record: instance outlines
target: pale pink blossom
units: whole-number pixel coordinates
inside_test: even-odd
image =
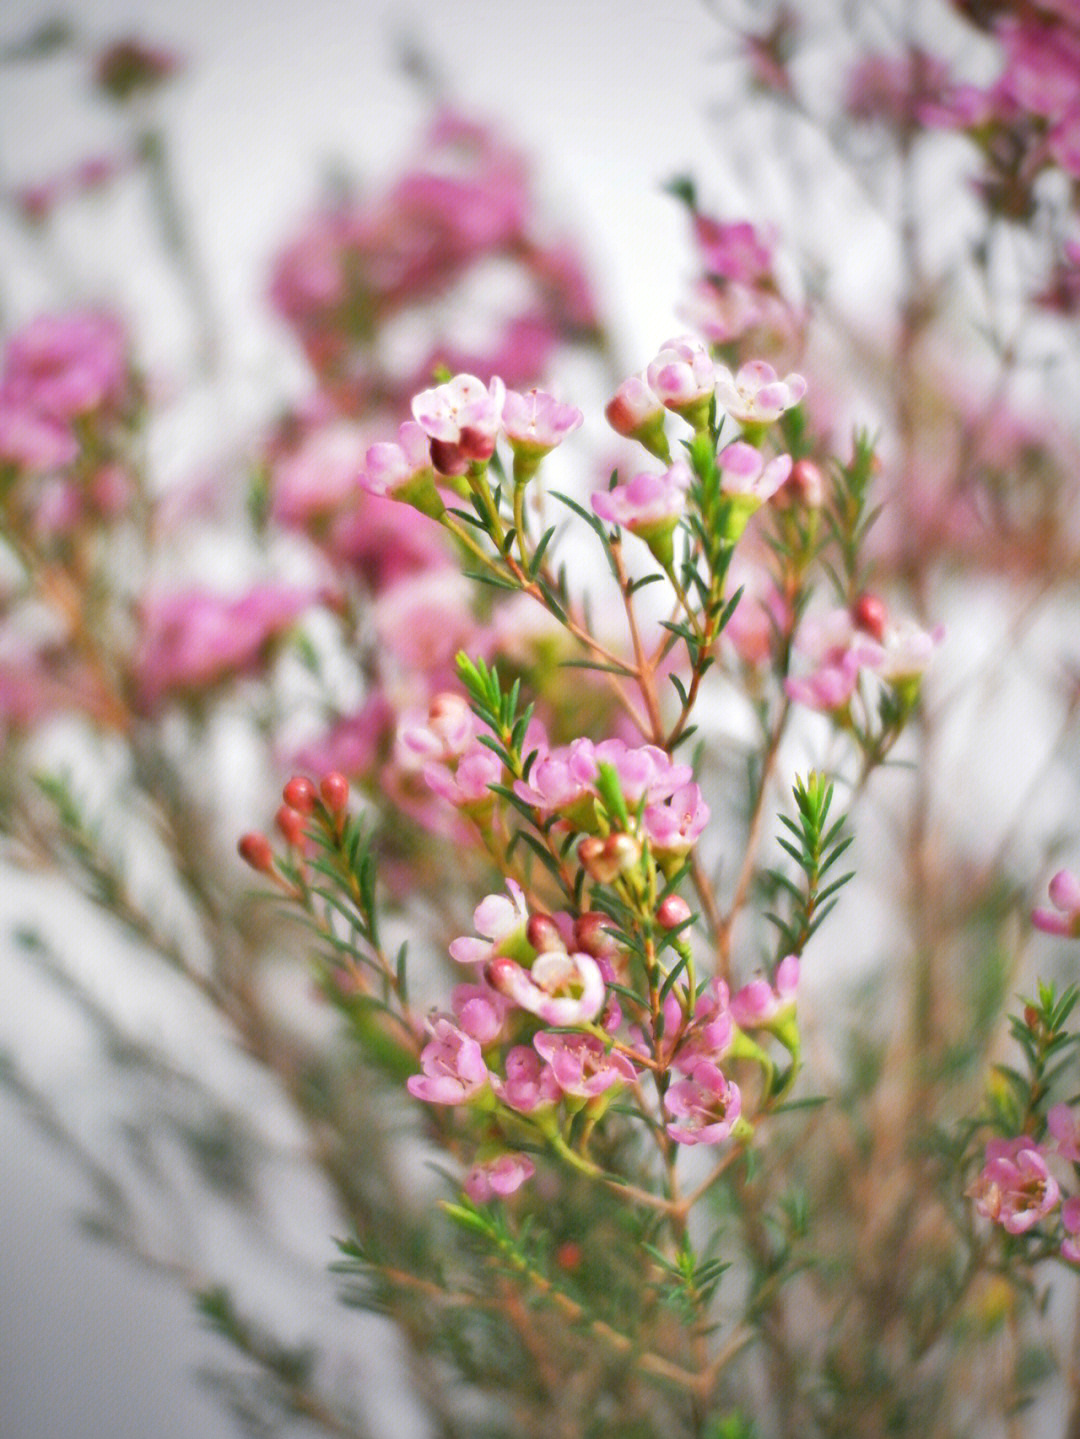
[[[421,392],[412,400],[412,412],[415,420],[431,441],[431,460],[440,473],[450,476],[464,474],[471,463],[490,461],[500,431],[505,392],[504,382],[496,375],[487,387],[473,375],[462,373],[445,384]]]
[[[491,786],[503,780],[502,760],[487,747],[478,744],[459,759],[453,767],[432,762],[422,768],[423,777],[430,789],[441,798],[461,809],[490,804],[492,800]]]
[[[781,454],[767,462],[759,450],[743,441],[735,441],[724,448],[718,455],[721,488],[725,494],[743,497],[757,505],[763,504],[775,495],[790,475],[792,467],[791,455]]]
[[[460,963],[483,963],[506,951],[522,955],[529,915],[523,891],[515,880],[507,878],[507,894],[490,894],[475,908],[473,920],[479,938],[467,936],[454,939],[449,947],[450,956]]]
[[[744,426],[768,424],[778,419],[780,415],[800,402],[806,391],[806,380],[794,371],[781,380],[771,365],[764,361],[754,360],[742,365],[734,376],[726,366],[717,366],[717,400],[733,420]]]
[[[561,1091],[575,1097],[592,1099],[620,1083],[632,1083],[636,1077],[636,1070],[627,1056],[606,1046],[603,1040],[592,1034],[567,1034],[542,1031],[534,1036],[533,1043],[537,1051],[549,1065]]]
[[[18,402],[42,417],[63,423],[104,410],[116,412],[129,401],[131,391],[127,337],[121,322],[113,315],[92,311],[81,311],[64,314],[41,315],[18,331],[6,345],[2,387],[10,402]]]
[[[592,1022],[603,1008],[606,992],[604,981],[596,960],[584,953],[569,953],[559,950],[539,954],[528,970],[506,956],[499,956],[490,963],[486,972],[487,981],[520,1008],[536,1015],[548,1025],[571,1027]]]
[[[287,525],[303,525],[313,517],[333,513],[352,500],[363,469],[366,447],[362,431],[354,423],[338,419],[309,431],[292,452],[285,455],[274,465],[272,476],[272,508],[275,518]]]
[[[442,692],[434,697],[426,713],[410,711],[403,715],[399,723],[397,741],[401,759],[422,762],[437,760],[445,763],[458,759],[471,747],[477,732],[477,723],[465,696],[451,692]]]
[[[0,385],[0,466],[9,465],[28,473],[43,473],[69,465],[79,453],[79,446],[71,429],[58,421],[36,413],[22,397],[11,394],[7,387]]]
[[[660,473],[642,472],[606,491],[594,492],[591,497],[592,510],[605,522],[625,528],[647,541],[655,540],[662,535],[669,536],[686,509],[686,494],[692,479],[689,468],[683,460],[677,460],[670,468]]]
[[[692,781],[693,773],[690,765],[675,761],[660,746],[650,745],[631,746],[616,738],[603,741],[593,747],[591,753],[583,747],[575,750],[572,760],[575,770],[594,784],[599,763],[609,763],[614,767],[624,798],[631,807],[644,800],[648,805],[655,805],[671,797],[678,790]]]
[[[721,222],[695,211],[693,218],[694,237],[702,263],[709,275],[747,285],[756,284],[770,277],[777,234],[773,227],[760,228],[747,221]]]
[[[503,425],[506,436],[515,452],[530,460],[536,460],[544,456],[584,422],[582,412],[572,405],[561,403],[548,393],[534,388],[523,394],[513,390],[506,391],[502,414]]]
[[[528,1156],[517,1152],[503,1154],[494,1159],[475,1163],[464,1180],[464,1191],[475,1204],[486,1203],[494,1197],[505,1198],[514,1193],[535,1174],[535,1164]]]
[[[1066,1160],[1080,1164],[1080,1117],[1071,1105],[1063,1102],[1051,1107],[1047,1115],[1047,1127],[1055,1142],[1056,1152]]]
[[[670,459],[670,451],[664,427],[665,410],[663,405],[649,385],[644,374],[635,374],[622,381],[605,408],[605,415],[612,428],[620,435],[637,441],[665,462]]]
[[[487,1086],[489,1076],[479,1043],[445,1016],[435,1016],[427,1025],[431,1038],[422,1051],[420,1058],[422,1073],[408,1077],[406,1082],[408,1090],[413,1096],[426,1102],[452,1106],[468,1102]]]
[[[672,1084],[664,1096],[665,1107],[672,1118],[666,1125],[668,1135],[677,1142],[688,1145],[721,1143],[730,1136],[733,1126],[741,1111],[741,1095],[737,1085],[727,1080],[718,1067],[707,1060],[700,1060],[691,1075]]]
[[[672,1059],[673,1066],[682,1073],[690,1075],[703,1058],[717,1066],[730,1046],[734,1032],[734,1022],[730,1007],[730,998],[727,983],[718,977],[713,979],[697,1000],[692,1019],[681,1035]],[[681,1010],[675,1023],[681,1019]],[[665,1026],[665,1038],[669,1030]]]
[[[416,504],[417,500],[425,502],[417,505],[431,515],[431,502],[439,503],[434,488],[434,469],[428,436],[419,424],[407,420],[399,428],[398,443],[380,442],[367,449],[363,471],[358,471],[357,479],[361,487],[370,494]]]
[[[1039,908],[1033,911],[1031,918],[1034,926],[1044,932],[1064,937],[1080,937],[1080,879],[1070,871],[1062,869],[1055,874],[1049,884],[1049,897],[1055,909],[1049,910]]]
[[[648,385],[664,407],[684,417],[691,423],[697,425],[706,419],[715,384],[716,370],[712,357],[701,341],[691,336],[682,336],[667,340],[646,371]]]
[[[992,1139],[986,1145],[984,1166],[971,1192],[978,1213],[1001,1225],[1011,1234],[1026,1233],[1052,1212],[1059,1203],[1061,1189],[1050,1173],[1040,1146],[1027,1135],[1009,1139]]]

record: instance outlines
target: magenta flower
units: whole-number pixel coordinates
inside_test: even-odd
[[[634,1082],[636,1071],[632,1063],[624,1054],[608,1049],[598,1036],[586,1034],[566,1034],[543,1031],[535,1035],[533,1043],[537,1051],[549,1065],[561,1092],[584,1099],[595,1098],[617,1084]]]
[[[430,789],[441,798],[458,808],[464,809],[490,805],[493,798],[490,786],[500,783],[503,778],[502,761],[489,748],[477,743],[451,767],[435,762],[426,763],[422,771],[424,779]]]
[[[38,474],[61,468],[74,460],[79,452],[79,446],[71,430],[57,421],[35,413],[22,398],[11,394],[6,387],[0,386],[0,465],[9,464],[27,473]]]
[[[436,519],[445,507],[435,488],[433,461],[428,435],[419,424],[407,421],[399,427],[399,439],[397,443],[384,442],[373,445],[367,450],[364,470],[359,476],[359,484],[368,494],[395,499],[409,504]]]
[[[255,672],[264,665],[270,647],[307,609],[324,597],[316,590],[263,583],[237,599],[194,588],[149,596],[141,604],[142,632],[135,661],[141,702],[151,708],[173,693],[203,691],[227,677]]]
[[[417,423],[431,440],[431,460],[438,471],[446,476],[464,475],[471,463],[490,461],[500,431],[505,394],[504,382],[496,376],[487,387],[472,374],[459,374],[447,383],[419,393],[412,401],[412,412]]]
[[[725,223],[695,212],[693,219],[694,236],[704,268],[712,276],[749,285],[768,279],[771,275],[776,237],[773,229],[760,230],[748,221]]]
[[[1031,916],[1033,925],[1044,932],[1064,937],[1080,938],[1080,880],[1071,871],[1061,870],[1052,877],[1049,886],[1049,896],[1055,910],[1035,909]]]
[[[670,565],[673,554],[672,535],[686,507],[686,494],[692,479],[689,468],[683,460],[677,460],[670,468],[662,473],[643,472],[609,490],[592,493],[591,500],[593,510],[605,522],[628,529],[646,542],[660,564]]]
[[[523,394],[513,390],[506,391],[502,414],[503,428],[517,458],[530,473],[541,459],[584,422],[582,412],[572,405],[560,403],[549,393],[534,388]]]
[[[756,360],[745,363],[733,377],[728,367],[718,366],[716,392],[719,403],[733,419],[745,428],[773,423],[782,413],[798,404],[806,392],[806,380],[792,371],[781,381],[771,365],[764,361]]]
[[[7,345],[2,383],[5,392],[39,416],[63,423],[107,409],[115,413],[129,401],[131,388],[127,356],[127,338],[121,323],[111,315],[91,311],[39,316],[14,335]]]
[[[978,1213],[1002,1225],[1011,1235],[1027,1232],[1053,1211],[1060,1199],[1060,1187],[1049,1172],[1042,1149],[1028,1135],[1009,1139],[992,1139],[986,1145],[984,1166],[971,1192]]]
[[[730,1136],[733,1126],[741,1111],[741,1095],[737,1085],[728,1081],[717,1066],[707,1060],[701,1060],[694,1069],[692,1075],[671,1085],[664,1096],[665,1107],[673,1117],[666,1126],[668,1135],[677,1142],[688,1145],[721,1143]]]
[[[512,1194],[535,1174],[535,1164],[528,1156],[516,1152],[501,1155],[494,1159],[474,1164],[464,1182],[465,1191],[474,1204],[486,1203],[494,1197],[505,1198]]]
[[[489,1076],[478,1042],[456,1026],[445,1016],[437,1016],[427,1023],[431,1039],[420,1055],[422,1074],[408,1077],[406,1082],[408,1090],[413,1096],[426,1102],[445,1105],[456,1105],[468,1102],[486,1086]]]
[[[513,787],[518,797],[545,814],[561,813],[571,809],[584,799],[591,797],[589,782],[573,765],[571,747],[561,747],[539,755],[530,768],[528,780],[517,780]]]
[[[661,855],[681,856],[687,854],[704,829],[709,817],[709,810],[696,783],[687,783],[675,790],[667,803],[650,805],[645,810],[642,817],[644,831],[654,850]]]
[[[570,1027],[591,1022],[602,1010],[606,994],[605,984],[596,960],[582,952],[570,953],[558,950],[539,954],[528,970],[505,956],[496,957],[485,972],[489,983],[519,1007],[536,1015],[547,1024]]]
[[[649,386],[664,407],[681,416],[696,429],[706,422],[716,380],[716,367],[706,347],[693,336],[682,336],[667,341],[647,368],[646,375]]]

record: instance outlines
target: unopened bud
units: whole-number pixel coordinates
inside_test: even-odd
[[[504,956],[497,956],[488,963],[485,970],[485,978],[490,987],[503,995],[509,995],[513,986],[513,977],[518,967],[514,961]]]
[[[814,461],[805,458],[795,461],[788,480],[783,489],[789,498],[796,498],[807,507],[815,509],[820,508],[824,502],[825,494],[825,482],[820,468]]]
[[[332,771],[322,777],[319,787],[319,791],[326,808],[334,815],[342,814],[348,804],[350,788],[347,780],[340,772]]]
[[[272,871],[274,864],[273,849],[267,837],[259,832],[251,832],[242,835],[237,844],[238,853],[245,863],[258,872],[267,873]]]
[[[431,701],[429,708],[429,721],[433,722],[444,719],[460,719],[469,712],[469,705],[464,696],[451,691],[444,691],[435,695]]]
[[[618,946],[612,932],[613,922],[609,916],[599,911],[588,911],[578,917],[574,926],[574,941],[577,948],[594,958],[611,957],[616,953]]]
[[[1034,1031],[1038,1030],[1041,1024],[1041,1019],[1038,1011],[1033,1005],[1027,1005],[1024,1009],[1023,1014],[1024,1020],[1029,1030]]]
[[[305,828],[305,817],[301,812],[287,804],[283,804],[276,812],[275,821],[278,829],[288,844],[296,849],[303,846],[306,837]]]
[[[526,937],[530,946],[539,953],[558,951],[566,952],[566,944],[555,922],[548,914],[536,913],[530,916],[526,928]]]
[[[880,642],[883,640],[888,619],[887,607],[880,596],[871,592],[864,592],[855,601],[852,607],[852,619],[856,626]]]
[[[658,907],[656,913],[656,920],[658,925],[665,930],[675,929],[684,924],[691,918],[692,912],[685,899],[680,895],[673,893],[667,896]]]
[[[284,786],[282,798],[287,806],[303,815],[310,814],[314,807],[317,795],[313,782],[305,776],[295,774]]]

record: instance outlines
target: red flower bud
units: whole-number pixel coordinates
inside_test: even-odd
[[[618,945],[611,931],[614,923],[608,915],[598,911],[589,911],[579,916],[575,922],[574,931],[575,944],[580,950],[594,958],[611,957],[617,952]]]
[[[275,818],[277,828],[290,846],[300,848],[304,845],[306,836],[305,816],[296,809],[287,804],[283,804],[277,811]]]
[[[661,928],[668,930],[676,928],[690,919],[692,912],[684,898],[680,895],[673,893],[667,896],[658,907],[656,913],[656,921]]]
[[[274,865],[273,849],[267,837],[259,832],[251,832],[243,834],[237,844],[238,853],[245,863],[258,872],[270,874]]]
[[[879,642],[883,640],[888,618],[887,608],[881,597],[871,592],[865,592],[856,599],[852,607],[852,618],[857,627],[869,634]]]
[[[320,782],[319,790],[324,803],[332,815],[339,815],[344,811],[348,803],[350,790],[348,781],[341,773],[334,771],[323,776]]]
[[[287,806],[303,815],[311,814],[317,797],[317,793],[313,782],[308,778],[301,775],[294,775],[283,788],[283,800]]]
[[[526,937],[530,946],[539,953],[556,951],[566,952],[566,944],[556,924],[549,915],[542,913],[534,913],[529,918],[526,928]]]

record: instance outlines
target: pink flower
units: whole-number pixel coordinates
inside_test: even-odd
[[[1064,937],[1080,938],[1080,880],[1071,871],[1061,870],[1050,881],[1049,896],[1055,910],[1036,909],[1031,916],[1033,925],[1044,932]]]
[[[455,986],[451,996],[451,1005],[461,1030],[483,1047],[490,1045],[499,1037],[509,1008],[505,998],[485,984],[464,984]]]
[[[731,1044],[734,1028],[727,983],[715,977],[698,999],[692,1019],[681,1035],[672,1060],[673,1066],[683,1074],[692,1075],[701,1059],[717,1065]],[[675,1025],[669,1021],[665,1028],[665,1034],[677,1032],[681,1013],[675,1016]]]
[[[768,1027],[794,1007],[799,974],[799,961],[795,955],[787,955],[777,966],[775,977],[775,988],[762,977],[752,980],[731,997],[730,1006],[732,1018],[739,1027],[745,1029]]]
[[[1060,1199],[1060,1188],[1050,1174],[1040,1147],[1029,1136],[990,1140],[986,1145],[984,1166],[971,1192],[978,1213],[1001,1225],[1011,1234],[1025,1233],[1054,1210]]]
[[[127,355],[127,338],[121,322],[109,314],[88,311],[57,315],[40,315],[12,337],[7,346],[3,379],[3,390],[38,415],[54,421],[66,422],[104,410],[116,411],[130,399],[130,380]]]
[[[295,450],[281,458],[274,466],[272,478],[273,510],[275,518],[288,525],[303,525],[313,517],[333,513],[353,499],[359,475],[364,488],[374,493],[387,493],[367,483],[363,470],[365,447],[362,432],[354,423],[339,419],[310,430],[302,439]],[[390,450],[398,447],[385,445],[372,448]]]
[[[459,374],[446,384],[421,392],[412,400],[412,412],[418,424],[431,440],[431,460],[440,473],[450,476],[464,474],[471,463],[490,461],[500,428],[506,389],[501,379],[494,377],[488,387],[471,374]]]
[[[486,972],[488,982],[520,1008],[537,1015],[545,1024],[569,1027],[589,1023],[597,1017],[604,1005],[606,989],[597,961],[587,954],[558,950],[539,954],[527,970],[510,958],[499,956],[492,961]]]
[[[443,692],[434,697],[425,717],[416,711],[402,716],[398,731],[398,746],[402,754],[420,761],[436,760],[447,762],[460,758],[473,743],[476,733],[476,722],[465,696],[451,692]]]
[[[504,1064],[505,1078],[501,1079],[496,1075],[491,1076],[492,1087],[499,1101],[520,1113],[532,1113],[542,1107],[553,1105],[559,1100],[561,1092],[550,1066],[543,1062],[531,1046],[519,1045],[508,1050]]]
[[[672,550],[672,534],[685,509],[687,491],[691,482],[691,473],[685,461],[677,460],[669,469],[661,473],[643,472],[609,490],[592,493],[591,500],[593,510],[605,522],[625,528],[645,540],[663,564]]]
[[[500,1155],[496,1159],[475,1163],[464,1181],[465,1192],[474,1203],[486,1203],[494,1197],[505,1198],[512,1194],[535,1174],[535,1163],[527,1156],[517,1152]]]
[[[785,411],[799,403],[806,391],[806,380],[792,371],[781,381],[772,366],[765,361],[755,360],[742,365],[734,377],[726,366],[718,366],[716,392],[719,403],[736,422],[743,426],[756,426],[773,422]]]
[[[623,795],[629,805],[635,806],[644,799],[651,806],[669,798],[692,780],[693,772],[689,764],[677,763],[662,749],[653,745],[630,746],[620,739],[609,739],[595,745],[590,754],[583,749],[576,751],[573,762],[579,773],[588,774],[595,781],[596,767],[601,763],[609,763],[615,768]]]
[[[560,813],[571,809],[591,794],[589,782],[573,764],[571,747],[561,747],[539,755],[530,768],[528,780],[515,781],[514,790],[518,797],[545,814]]]
[[[1056,1150],[1063,1158],[1074,1163],[1080,1163],[1080,1118],[1068,1103],[1060,1103],[1051,1107],[1047,1115],[1047,1126],[1056,1143]]]
[[[666,1127],[668,1135],[677,1142],[688,1145],[721,1143],[730,1136],[733,1125],[741,1110],[741,1095],[737,1085],[728,1081],[716,1065],[706,1060],[700,1060],[691,1075],[671,1085],[664,1096],[665,1107],[673,1117]]]
[[[456,1026],[446,1016],[437,1016],[427,1025],[431,1038],[420,1055],[422,1073],[407,1078],[407,1088],[413,1096],[426,1102],[447,1105],[458,1105],[469,1101],[487,1085],[489,1076],[478,1042]]]
[[[507,438],[516,454],[527,460],[538,461],[584,422],[582,412],[572,405],[560,403],[549,393],[534,388],[523,394],[510,389],[506,393],[502,414],[503,425]]]
[[[688,853],[708,822],[709,810],[696,783],[688,783],[675,790],[668,803],[651,805],[645,809],[642,818],[644,831],[655,851],[662,855],[682,856]]]
[[[361,487],[370,494],[396,499],[410,504],[432,517],[437,517],[444,507],[434,487],[433,457],[427,435],[419,424],[407,421],[400,426],[398,443],[377,443],[367,450],[364,470],[358,476]]]
[[[529,915],[522,888],[512,879],[507,879],[507,894],[490,894],[475,908],[473,920],[479,938],[464,936],[453,940],[449,947],[450,956],[459,963],[484,963],[498,955],[509,952],[524,957],[525,933]]]
[[[718,456],[721,488],[727,494],[743,497],[753,502],[755,508],[772,498],[788,478],[793,467],[790,455],[782,454],[767,462],[755,447],[743,441],[735,441],[724,448]]]
[[[632,1063],[624,1054],[608,1049],[600,1038],[594,1035],[552,1033],[543,1031],[534,1036],[533,1043],[537,1051],[548,1063],[561,1091],[566,1094],[588,1099],[598,1096],[617,1084],[634,1082],[636,1071]]]
[[[773,229],[760,230],[748,221],[724,223],[695,212],[693,219],[694,236],[704,268],[710,275],[750,286],[768,278],[771,274],[776,236]]]
[[[148,596],[142,603],[142,631],[135,662],[141,702],[152,708],[174,692],[203,690],[231,675],[255,672],[265,660],[268,647],[290,627],[304,611],[323,598],[319,591],[264,583],[236,599],[195,588]]]
[[[667,340],[646,371],[648,383],[655,395],[666,408],[682,416],[696,428],[706,421],[715,385],[716,371],[711,355],[700,341],[690,335]]]
[[[75,459],[79,451],[79,446],[71,430],[57,421],[36,413],[22,397],[12,394],[7,387],[0,386],[0,465],[9,464],[29,473],[43,473],[63,467]]]

